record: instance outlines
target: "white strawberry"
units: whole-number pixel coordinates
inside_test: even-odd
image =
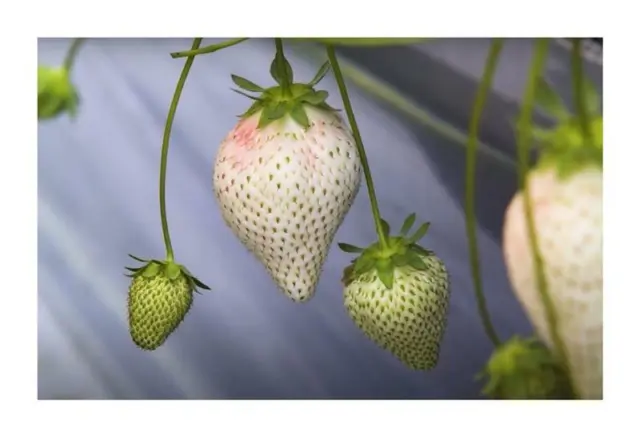
[[[549,111],[560,117],[557,127],[549,131],[538,131],[543,142],[542,158],[526,177],[532,205],[532,215],[550,297],[556,312],[559,335],[565,345],[568,364],[577,395],[588,400],[602,398],[602,298],[603,290],[602,267],[602,116],[594,114],[595,100],[591,102],[590,128],[593,133],[594,143],[589,147],[582,135],[577,118],[558,110],[557,98],[550,107],[549,90],[545,90]],[[517,193],[506,211],[503,235],[503,248],[509,278],[517,297],[524,307],[539,336],[552,349],[557,348],[553,340],[537,285],[532,251],[527,232],[523,193]]]
[[[353,136],[336,111],[325,102],[328,93],[313,88],[327,72],[328,64],[324,65],[313,80],[306,84],[294,83],[290,65],[276,55],[270,71],[279,85],[266,90],[243,78],[232,76],[235,83],[246,91],[261,93],[254,103],[220,145],[215,161],[213,183],[215,195],[225,221],[232,231],[266,268],[280,289],[292,300],[298,302],[307,301],[313,296],[331,243],[359,190],[361,179],[361,165]]]

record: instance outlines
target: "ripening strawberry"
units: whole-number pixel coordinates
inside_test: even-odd
[[[279,85],[265,90],[259,86],[243,78],[232,76],[235,83],[244,90],[262,93],[221,144],[215,159],[213,182],[214,192],[224,220],[238,239],[250,250],[265,267],[281,291],[295,302],[307,301],[314,295],[324,262],[335,234],[349,210],[359,190],[361,178],[361,166],[355,142],[348,128],[338,114],[325,101],[328,96],[327,91],[314,91],[313,86],[321,80],[328,68],[328,64],[324,65],[309,84],[293,83],[291,70],[285,60],[285,72],[279,71],[275,59],[271,71]]]
[[[445,331],[450,297],[450,281],[448,272],[443,262],[432,252],[415,244],[427,232],[428,224],[424,224],[411,238],[404,238],[416,218],[412,213],[402,227],[401,236],[388,237],[388,225],[384,224],[389,246],[385,248],[378,242],[364,250],[347,244],[339,244],[343,250],[349,252],[363,252],[346,270],[343,278],[344,290],[344,304],[350,317],[362,332],[380,347],[390,352],[408,367],[414,370],[428,370],[436,367],[439,357],[440,345]]]
[[[478,379],[487,379],[482,391],[489,398],[507,400],[550,399],[573,399],[573,394],[565,371],[555,355],[536,338],[523,339],[515,336],[495,349],[483,371],[478,374]]]
[[[128,302],[128,314],[130,333],[132,339],[137,346],[145,350],[154,350],[161,346],[182,322],[192,306],[193,300],[193,293],[197,287],[210,289],[191,274],[185,267],[171,261],[145,260],[132,256],[132,258],[145,263],[142,267],[127,269],[134,273],[128,276],[133,278],[129,289]]]
[[[555,108],[555,114],[561,117],[557,127],[549,131],[539,131],[543,149],[540,162],[525,176],[531,202],[533,222],[550,298],[556,313],[558,332],[565,345],[569,368],[577,395],[586,399],[602,399],[603,328],[602,221],[602,115],[593,115],[595,104],[592,98],[590,108],[590,128],[593,138],[592,144],[585,141],[577,118]],[[538,287],[534,262],[527,226],[523,193],[517,193],[506,211],[503,233],[503,249],[509,278],[513,288],[541,339],[553,350],[557,347],[554,343]]]

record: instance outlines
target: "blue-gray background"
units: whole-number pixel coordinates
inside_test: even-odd
[[[273,55],[272,42],[252,40],[228,50],[197,58],[182,96],[173,129],[168,171],[168,212],[176,257],[212,288],[212,292],[197,296],[191,313],[163,347],[152,353],[138,350],[129,338],[126,320],[127,279],[123,274],[124,265],[132,265],[127,253],[145,257],[164,257],[157,192],[160,146],[165,117],[183,61],[171,59],[168,52],[187,49],[191,40],[138,39],[90,40],[81,50],[72,76],[82,96],[81,110],[75,123],[65,117],[38,125],[39,219],[38,387],[40,399],[200,399],[345,398],[349,399],[416,398],[478,398],[480,386],[474,377],[493,350],[481,327],[470,278],[464,216],[459,197],[462,156],[459,146],[426,129],[409,128],[402,115],[382,104],[354,85],[350,92],[368,154],[383,214],[395,229],[411,211],[433,224],[424,244],[437,252],[451,270],[453,288],[450,319],[437,369],[429,373],[412,372],[364,337],[342,309],[340,274],[351,258],[334,247],[331,252],[315,298],[307,304],[293,304],[277,291],[264,270],[224,226],[211,190],[212,164],[219,143],[250,102],[229,90],[231,72],[265,85],[272,82],[267,71]],[[499,226],[503,211],[495,208],[481,213],[490,225],[479,227],[484,282],[494,320],[502,337],[530,332],[529,324],[510,291],[500,251]],[[364,245],[376,239],[364,186],[335,240]],[[39,63],[60,64],[70,40],[39,40]],[[320,64],[293,51],[287,53],[298,79],[310,79]],[[509,171],[491,172],[489,183],[504,187],[502,207],[515,188]],[[331,94],[331,103],[342,108],[332,74],[321,83]]]

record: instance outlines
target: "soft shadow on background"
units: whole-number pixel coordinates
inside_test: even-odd
[[[350,320],[342,306],[340,276],[351,257],[333,246],[315,297],[307,304],[294,304],[279,293],[262,267],[224,225],[211,189],[212,165],[219,143],[251,102],[230,90],[232,72],[264,85],[272,83],[268,70],[275,50],[269,40],[253,40],[218,53],[197,57],[180,102],[174,126],[169,159],[167,197],[170,227],[177,258],[212,288],[212,292],[197,296],[191,313],[163,347],[154,352],[142,352],[130,341],[126,320],[126,297],[129,280],[123,275],[129,252],[145,257],[164,257],[158,205],[158,171],[162,133],[169,103],[184,61],[171,58],[168,53],[190,47],[188,39],[90,39],[81,51],[72,75],[82,98],[79,117],[74,123],[65,118],[38,124],[39,295],[38,303],[39,399],[389,399],[479,399],[480,385],[474,378],[492,351],[477,314],[470,275],[462,202],[464,151],[461,145],[438,134],[350,82],[350,93],[368,154],[383,215],[396,230],[411,211],[433,224],[423,243],[443,258],[452,276],[452,298],[449,322],[438,367],[430,373],[413,372],[365,338]],[[505,205],[515,189],[514,167],[486,153],[480,155],[478,189],[479,239],[485,288],[491,313],[502,338],[532,331],[509,287],[501,255],[499,230]],[[335,239],[365,246],[376,238],[366,192],[364,188]],[[402,55],[404,49],[386,49],[373,58],[370,51],[345,50],[340,53],[373,71],[377,61],[379,77],[392,82],[394,74],[380,56]],[[310,80],[322,61],[311,50],[300,47],[285,48],[297,79]],[[405,71],[424,72],[423,81],[404,79],[398,88],[412,85],[416,98],[429,100],[430,86],[423,56],[404,57]],[[70,40],[39,40],[39,63],[60,64]],[[464,125],[437,96],[443,94],[442,83],[434,92],[430,111],[455,125]],[[496,123],[508,122],[516,112],[496,97],[486,116]],[[327,75],[319,87],[329,91],[332,106],[342,107],[332,74]],[[445,41],[468,49],[473,40]],[[509,138],[506,143],[500,153],[513,156]],[[451,92],[459,90],[452,77]]]

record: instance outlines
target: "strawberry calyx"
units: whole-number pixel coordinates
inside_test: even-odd
[[[430,226],[429,222],[423,223],[410,237],[408,235],[416,219],[416,213],[411,213],[404,221],[399,235],[391,236],[389,224],[385,221],[381,220],[387,242],[386,246],[377,241],[365,249],[346,243],[337,243],[341,250],[348,253],[360,253],[343,272],[342,282],[346,286],[361,275],[375,269],[378,277],[388,290],[393,287],[395,269],[408,267],[418,270],[425,270],[429,269],[421,257],[434,255],[432,252],[418,245],[417,242],[425,236]]]
[[[56,117],[66,111],[72,118],[76,116],[79,103],[79,96],[77,91],[70,79],[70,73],[68,69],[63,67],[38,66],[38,119],[50,119]]]
[[[147,279],[152,279],[160,274],[173,281],[181,279],[186,279],[190,286],[191,291],[199,292],[198,288],[209,290],[211,289],[191,273],[184,265],[178,264],[171,260],[160,260],[154,259],[148,260],[129,254],[131,258],[144,264],[138,267],[124,267],[131,273],[124,276],[133,278],[142,276]]]
[[[258,128],[262,128],[276,121],[289,116],[297,123],[306,129],[311,126],[306,111],[307,106],[329,111],[338,111],[325,102],[329,95],[327,91],[321,90],[317,91],[313,88],[324,78],[330,67],[329,63],[325,62],[310,81],[306,83],[293,83],[293,72],[287,60],[277,54],[271,65],[271,75],[278,84],[267,89],[245,78],[235,75],[231,75],[233,82],[242,90],[234,89],[232,90],[254,101],[247,111],[239,117],[247,118],[261,111]]]
[[[587,167],[603,168],[603,120],[600,96],[591,82],[585,80],[585,101],[587,121],[587,127],[590,132],[590,141],[584,134],[583,127],[578,116],[570,112],[559,95],[551,87],[546,81],[540,80],[537,87],[536,104],[557,123],[551,128],[545,128],[541,126],[535,126],[532,132],[533,139],[537,141],[540,147],[540,154],[536,169],[542,169],[551,167],[555,168],[560,178],[566,178]]]
[[[518,336],[514,336],[495,350],[482,371],[475,378],[480,379],[487,379],[482,393],[492,398],[505,399],[569,399],[573,398],[568,377],[563,368],[551,352],[536,338],[523,339]]]

